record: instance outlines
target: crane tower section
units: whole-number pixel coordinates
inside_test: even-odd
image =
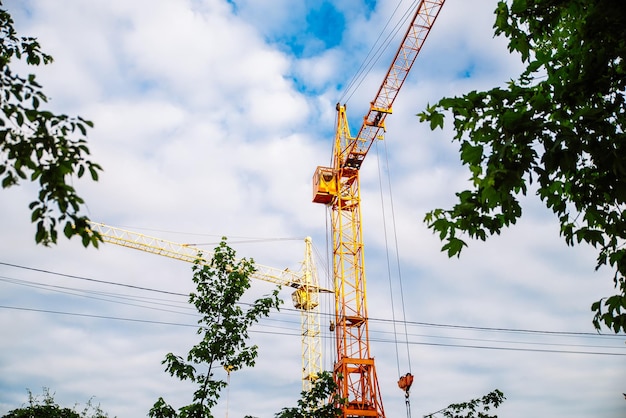
[[[361,215],[361,204],[359,178],[359,170],[374,140],[383,138],[386,116],[392,113],[392,106],[445,1],[420,1],[393,61],[370,107],[356,136],[351,135],[344,105],[336,104],[338,113],[332,167],[318,167],[313,177],[313,202],[327,205],[331,212],[331,226],[333,241],[333,271],[335,291],[335,320],[336,357],[334,368],[334,376],[339,396],[348,400],[342,407],[342,417],[385,417],[373,357],[370,351]]]

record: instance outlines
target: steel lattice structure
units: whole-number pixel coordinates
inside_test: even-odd
[[[393,61],[374,99],[357,135],[353,137],[350,133],[345,106],[337,104],[338,114],[332,167],[318,167],[313,178],[313,202],[327,204],[332,214],[333,268],[335,288],[335,315],[336,361],[334,367],[334,377],[338,387],[338,395],[348,401],[342,407],[343,417],[385,417],[373,356],[370,351],[362,229],[359,169],[375,139],[383,139],[386,116],[392,113],[392,106],[445,1],[420,1]]]
[[[286,269],[281,269],[255,264],[256,271],[252,274],[251,278],[293,288],[292,299],[295,307],[301,311],[302,366],[303,391],[311,388],[312,382],[322,370],[321,338],[319,316],[319,293],[330,293],[330,290],[320,288],[317,274],[312,255],[312,241],[308,236],[305,240],[305,257],[300,271],[296,272]],[[101,235],[105,242],[154,254],[190,263],[197,263],[202,266],[210,263],[212,252],[192,246],[174,242],[99,223],[91,222],[90,227]]]

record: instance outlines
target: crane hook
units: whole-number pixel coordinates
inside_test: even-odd
[[[414,377],[410,372],[399,378],[398,384],[399,388],[405,391],[405,396],[408,400],[409,396],[409,392],[414,379]]]
[[[407,373],[403,376],[401,376],[398,382],[398,385],[400,389],[404,390],[405,394],[405,400],[407,411],[407,418],[411,418],[410,399],[409,400],[410,389],[414,379],[413,375],[411,373]]]

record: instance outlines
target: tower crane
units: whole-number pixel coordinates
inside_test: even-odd
[[[301,311],[302,363],[302,372],[303,390],[309,390],[313,382],[322,370],[321,337],[319,319],[319,293],[331,293],[332,291],[320,287],[316,269],[313,262],[312,247],[312,241],[310,237],[305,237],[305,256],[300,272],[295,272],[288,269],[281,270],[276,268],[255,264],[256,271],[250,276],[255,279],[293,288],[292,298],[295,308]],[[207,265],[211,260],[212,252],[189,245],[177,243],[107,225],[102,223],[90,222],[91,229],[98,232],[105,242],[130,248],[191,263],[197,262],[201,265]]]
[[[373,357],[370,351],[366,297],[366,286],[361,217],[361,203],[359,179],[359,170],[374,140],[383,138],[386,116],[392,113],[392,105],[403,84],[435,21],[445,0],[433,1],[421,0],[385,77],[370,107],[356,136],[351,136],[347,118],[345,105],[336,104],[338,113],[332,163],[331,167],[318,166],[313,177],[313,202],[327,205],[331,213],[331,223],[333,259],[333,273],[335,296],[335,316],[334,320],[336,351],[336,356],[333,373],[339,396],[348,400],[341,408],[343,417],[385,417]]]

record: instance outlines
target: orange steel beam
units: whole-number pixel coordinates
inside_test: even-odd
[[[445,0],[433,1],[422,0],[419,4],[402,42],[374,99],[371,103],[369,112],[365,116],[362,125],[356,137],[343,144],[340,165],[359,169],[374,140],[383,134],[386,116],[392,112],[392,106],[428,35],[434,23]]]

